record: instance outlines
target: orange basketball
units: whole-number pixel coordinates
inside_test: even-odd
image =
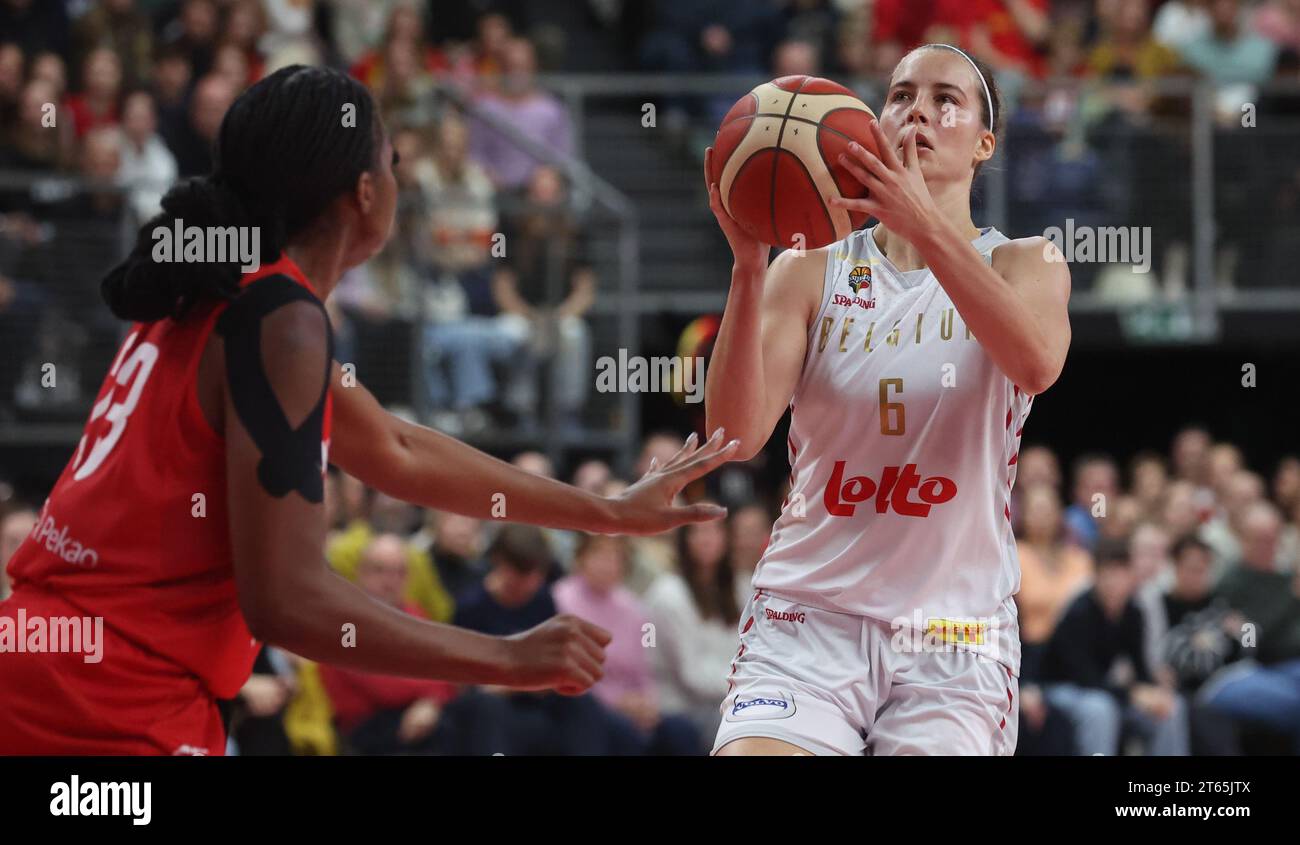
[[[868,189],[839,164],[838,157],[853,140],[875,153],[877,149],[868,127],[875,113],[850,90],[830,80],[805,76],[786,76],[758,86],[742,98],[727,113],[716,135],[708,179],[718,184],[724,209],[751,235],[774,246],[816,248],[839,240],[864,223],[867,215],[829,205],[828,197],[863,198]]]

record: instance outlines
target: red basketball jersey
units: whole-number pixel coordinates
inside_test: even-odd
[[[240,611],[233,574],[228,521],[224,438],[212,429],[197,402],[196,377],[200,357],[225,303],[203,306],[183,319],[134,325],[116,356],[95,402],[78,448],[44,503],[37,526],[14,554],[8,568],[16,596],[27,586],[56,594],[89,616],[103,617],[105,627],[140,647],[196,675],[216,698],[232,698],[248,678],[259,644],[251,635]],[[297,266],[286,257],[242,277],[242,287],[271,275],[285,275],[315,293]],[[327,454],[333,403],[327,393],[322,434],[322,472]]]

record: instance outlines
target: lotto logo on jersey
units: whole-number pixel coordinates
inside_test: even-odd
[[[830,516],[852,517],[856,512],[857,505],[875,496],[875,513],[883,514],[891,510],[901,516],[928,517],[932,506],[951,500],[957,494],[957,486],[954,480],[941,476],[920,477],[915,464],[909,463],[902,467],[888,466],[883,468],[878,482],[866,476],[844,477],[846,461],[835,461],[833,470],[824,490],[823,501]]]

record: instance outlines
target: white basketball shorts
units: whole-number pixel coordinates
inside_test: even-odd
[[[1018,724],[1018,682],[1007,667],[988,656],[953,650],[912,651],[899,647],[891,624],[872,618],[809,607],[760,591],[749,600],[740,620],[740,647],[730,675],[731,688],[721,707],[723,718],[714,744],[713,754],[731,741],[749,736],[782,740],[817,755],[1011,755],[1015,750]]]

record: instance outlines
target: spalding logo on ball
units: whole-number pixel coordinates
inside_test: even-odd
[[[718,185],[723,207],[749,234],[763,242],[783,247],[818,248],[842,239],[865,222],[867,215],[828,205],[827,197],[863,198],[868,189],[839,164],[838,157],[853,140],[872,152],[878,152],[868,126],[875,114],[852,91],[830,80],[799,75],[783,77],[756,87],[730,109],[717,132],[708,179]]]

